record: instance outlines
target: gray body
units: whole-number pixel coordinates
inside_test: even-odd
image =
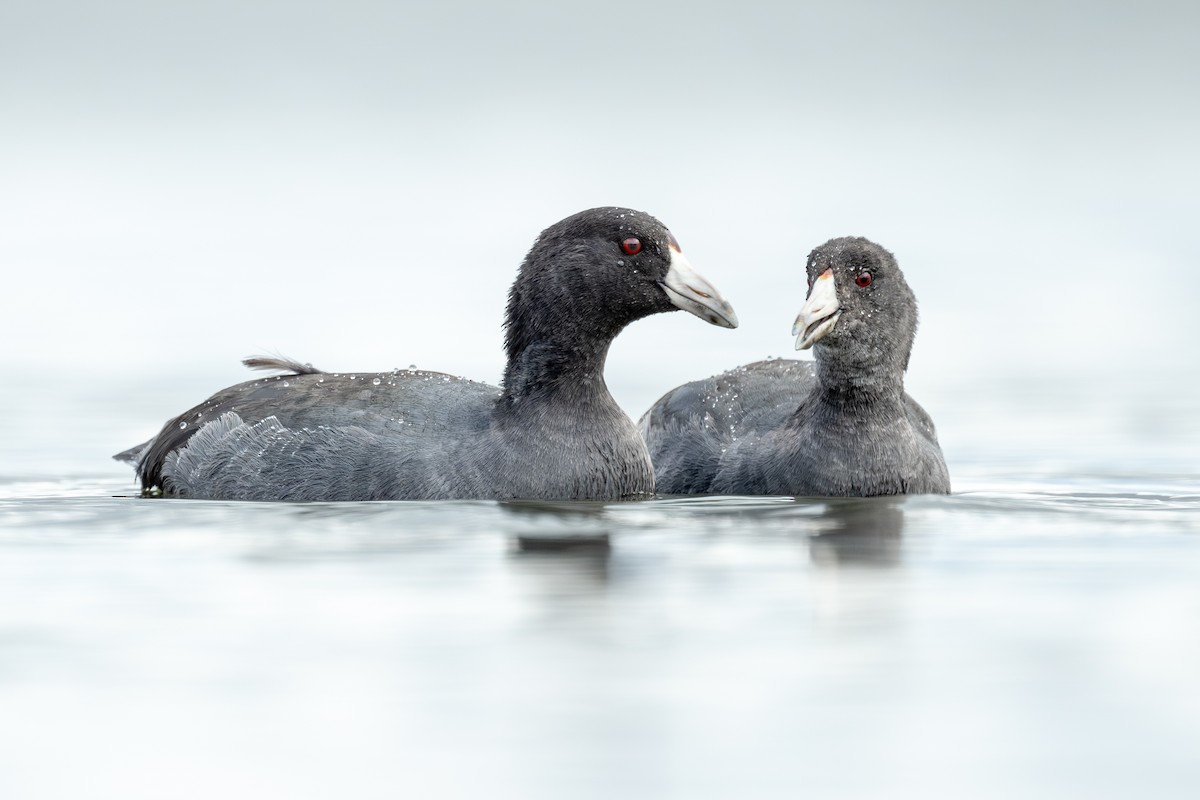
[[[616,499],[648,496],[654,492],[653,469],[631,421],[606,392],[582,387],[505,412],[500,388],[434,372],[402,370],[387,373],[289,374],[245,383],[223,390],[205,403],[168,422],[145,454],[146,481],[173,496],[209,499],[313,501],[407,499],[559,497]]]
[[[667,393],[640,420],[639,427],[655,465],[657,491],[664,494],[724,494],[821,496],[863,496],[950,492],[949,476],[930,416],[903,389],[903,377],[916,328],[916,302],[891,254],[865,239],[836,239],[814,251],[809,260],[809,287],[825,271],[836,282],[840,306],[797,324],[800,337],[832,319],[832,328],[815,341],[816,361],[775,360],[752,363],[711,378],[685,384]],[[873,279],[867,287],[855,286],[855,277],[869,271]]]
[[[651,461],[636,428],[609,394],[602,376],[610,342],[629,322],[654,313],[684,308],[717,325],[736,326],[736,316],[716,291],[690,269],[669,232],[655,218],[629,209],[603,208],[577,214],[545,230],[529,252],[509,295],[506,324],[507,365],[502,388],[434,372],[401,370],[384,373],[325,373],[291,362],[258,358],[246,364],[289,373],[232,386],[167,422],[156,439],[115,456],[134,465],[145,493],[208,499],[309,501],[474,498],[619,499],[651,496],[655,490]],[[641,249],[632,256],[619,248],[634,235]]]
[[[669,392],[642,417],[639,426],[655,466],[657,491],[664,494],[715,494],[819,496],[864,496],[949,492],[949,477],[930,416],[906,393],[858,402],[822,388],[814,361],[774,360],[748,364],[714,377],[685,384]]]

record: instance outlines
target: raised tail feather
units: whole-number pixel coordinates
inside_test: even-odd
[[[282,372],[300,375],[305,374],[316,374],[324,372],[308,363],[302,363],[286,357],[252,356],[242,360],[243,365],[251,369]],[[113,459],[122,462],[127,463],[137,469],[145,452],[155,440],[151,439],[114,455]]]
[[[269,370],[282,371],[297,374],[314,374],[323,373],[324,371],[314,367],[309,363],[303,363],[284,357],[252,356],[242,360],[243,365],[249,368],[259,370]]]

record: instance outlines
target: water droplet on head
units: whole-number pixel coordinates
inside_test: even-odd
[[[180,429],[185,429],[188,427],[188,423],[186,421],[182,421],[178,424]]]
[[[283,381],[281,386],[288,387],[290,386],[290,383],[287,381]]]
[[[381,384],[381,378],[377,377],[373,379],[372,383],[377,386]]]

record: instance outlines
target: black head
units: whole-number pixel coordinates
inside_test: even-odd
[[[875,243],[860,237],[845,237],[831,240],[811,252],[807,264],[808,291],[807,300],[793,328],[797,350],[816,346],[815,354],[821,362],[833,359],[852,369],[895,368],[902,373],[907,367],[917,325],[917,306],[915,298],[892,254]]]
[[[647,214],[626,208],[606,207],[582,211],[543,230],[527,255],[509,294],[506,323],[506,346],[510,361],[532,342],[548,337],[608,341],[629,323],[652,314],[682,308],[714,324],[735,328],[736,316],[718,292],[691,268],[673,235],[661,222]]]

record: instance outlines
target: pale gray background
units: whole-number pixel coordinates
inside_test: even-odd
[[[501,373],[502,306],[513,272],[538,230],[566,215],[594,205],[619,204],[650,211],[672,227],[695,265],[734,302],[743,326],[733,333],[676,313],[637,323],[618,340],[609,360],[608,383],[634,417],[668,387],[761,357],[793,353],[789,327],[804,297],[803,260],[809,249],[835,235],[866,235],[895,251],[922,303],[922,320],[908,385],[936,415],[985,373],[1008,386],[1074,376],[1093,382],[1114,363],[1123,379],[1194,383],[1200,294],[1196,277],[1200,123],[1196,5],[1188,2],[832,3],[486,3],[238,2],[5,2],[0,20],[0,145],[0,339],[8,424],[62,438],[71,425],[97,425],[87,404],[139,392],[138,381],[168,382],[179,396],[138,424],[113,423],[111,447],[82,455],[88,464],[155,431],[163,418],[246,376],[236,361],[247,354],[277,351],[331,370],[377,370],[413,364],[495,382]],[[41,415],[14,422],[33,392]]]

